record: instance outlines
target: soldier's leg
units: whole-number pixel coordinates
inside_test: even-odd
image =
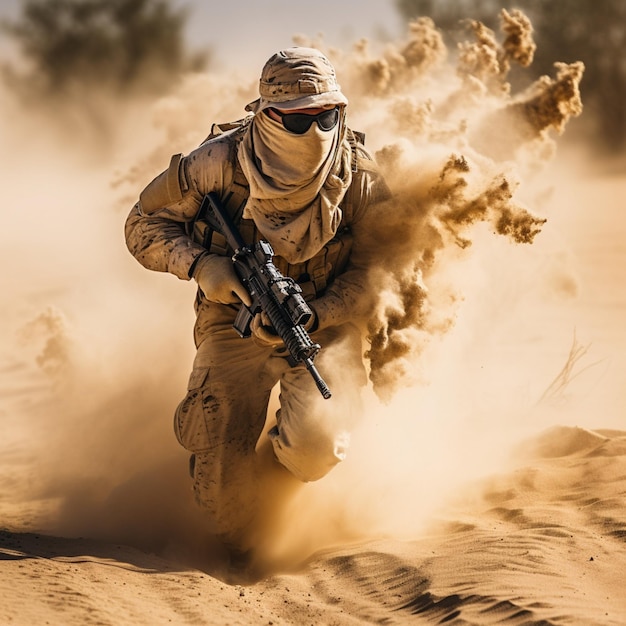
[[[350,432],[361,413],[361,391],[367,380],[362,357],[361,335],[357,328],[349,324],[319,332],[315,338],[323,347],[315,361],[319,371],[331,389],[332,397],[326,400],[322,398],[310,374],[304,366],[284,369],[280,382],[280,409],[277,415],[277,425],[269,433],[277,460],[301,481],[312,481],[321,478],[345,457],[349,444]]]
[[[221,536],[228,542],[235,543],[256,514],[256,497],[255,446],[263,428],[271,390],[276,381],[264,368],[270,351],[258,347],[251,341],[243,340],[229,327],[211,333],[198,349],[189,383],[187,395],[177,408],[175,415],[175,430],[181,444],[196,455],[193,467],[194,489],[196,500],[209,514],[213,532]]]

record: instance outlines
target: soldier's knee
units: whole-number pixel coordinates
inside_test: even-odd
[[[337,433],[325,432],[316,432],[307,437],[297,436],[275,426],[268,433],[273,445],[275,455],[278,461],[297,478],[304,482],[310,482],[318,480],[323,477],[340,462],[345,459],[349,445],[349,434],[344,432]]]

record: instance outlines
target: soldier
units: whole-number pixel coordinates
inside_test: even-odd
[[[346,126],[346,101],[329,60],[315,48],[293,47],[274,54],[263,67],[259,85],[260,97],[245,107],[251,114],[238,122],[214,130],[207,140],[186,156],[174,155],[168,168],[144,189],[127,219],[125,231],[128,249],[148,269],[167,272],[198,283],[194,337],[197,350],[186,395],[175,412],[174,427],[179,443],[192,453],[190,467],[197,502],[208,511],[214,533],[228,545],[244,550],[261,508],[258,481],[270,472],[277,481],[281,475],[306,482],[320,479],[345,457],[350,430],[359,414],[361,388],[366,382],[359,322],[365,310],[367,248],[375,238],[367,235],[365,217],[390,194],[360,136]],[[313,313],[306,328],[322,349],[315,362],[334,394],[324,401],[304,366],[289,367],[285,345],[266,325],[267,319],[259,314],[252,323],[253,338],[241,339],[231,327],[241,303],[250,304],[250,297],[233,269],[232,254],[222,234],[212,229],[198,212],[202,200],[209,191],[217,193],[248,244],[265,238],[274,249],[277,269],[298,282]],[[276,421],[263,438],[271,391],[278,382],[281,388]]]

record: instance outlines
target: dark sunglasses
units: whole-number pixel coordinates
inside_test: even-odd
[[[315,121],[321,131],[330,131],[337,125],[340,116],[338,107],[335,108],[327,110],[315,115],[309,115],[301,113],[283,113],[275,108],[271,108],[280,118],[285,129],[295,134],[302,134],[306,133]]]

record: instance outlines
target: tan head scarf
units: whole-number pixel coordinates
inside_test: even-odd
[[[250,186],[250,194],[243,216],[253,219],[261,234],[270,242],[275,252],[291,263],[303,262],[315,255],[334,235],[341,221],[342,213],[339,205],[351,182],[351,148],[346,138],[345,109],[347,101],[336,81],[334,69],[328,60],[318,49],[295,47],[278,52],[270,58],[263,69],[259,85],[260,98],[246,107],[256,114],[238,148],[238,158]],[[330,105],[341,106],[340,122],[332,131],[322,131],[315,122],[305,134],[299,135],[288,132],[280,122],[269,117],[264,110],[270,107],[286,110]]]
[[[339,204],[351,182],[350,145],[346,140],[343,119],[332,131],[322,132],[315,122],[304,135],[291,134],[284,129],[281,122],[275,121],[264,113],[259,113],[252,122],[246,136],[239,146],[238,158],[250,186],[250,195],[244,211],[244,217],[253,219],[261,234],[270,242],[275,252],[291,263],[303,262],[311,258],[334,236],[341,221],[342,214]]]

